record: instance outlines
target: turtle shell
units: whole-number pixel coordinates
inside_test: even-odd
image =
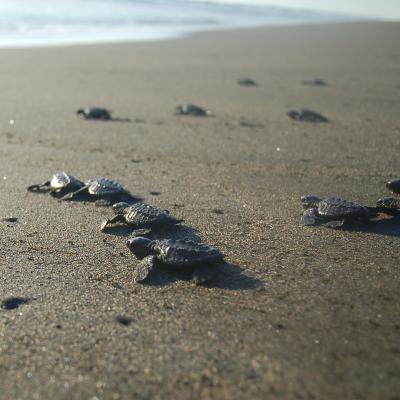
[[[189,104],[185,105],[180,105],[176,107],[176,113],[179,114],[183,115],[200,116],[206,116],[210,113],[209,112],[201,107],[198,106],[193,104]]]
[[[371,216],[372,212],[368,208],[358,204],[344,200],[339,198],[332,197],[321,200],[318,204],[317,212],[320,216],[328,218],[341,218],[354,216],[355,217],[366,217]]]
[[[99,107],[90,107],[83,109],[83,110],[82,114],[84,118],[89,119],[98,119],[109,120],[111,117],[110,112],[106,109]]]
[[[253,79],[249,78],[240,78],[242,79],[238,79],[238,84],[242,86],[257,86],[257,84]]]
[[[60,189],[64,188],[69,187],[72,189],[78,189],[83,186],[83,183],[71,175],[68,175],[66,172],[62,171],[64,172],[59,172],[53,175],[53,176],[50,182],[50,185],[52,189]]]
[[[321,123],[328,122],[328,119],[322,115],[317,112],[310,110],[304,109],[300,109],[302,110],[292,110],[287,113],[289,117],[290,117],[295,120],[304,122],[308,122]]]
[[[383,198],[378,200],[377,202],[377,206],[380,207],[393,209],[400,210],[400,199],[396,198],[389,197],[385,197]]]
[[[100,197],[103,196],[128,193],[119,183],[107,178],[103,177],[98,178],[94,179],[87,182],[89,194]]]
[[[154,241],[151,246],[156,254],[158,260],[165,264],[179,266],[188,266],[202,264],[208,264],[223,260],[223,254],[217,249],[201,243],[197,243],[193,241],[166,239],[167,240]]]
[[[126,222],[130,225],[140,227],[144,227],[157,225],[170,224],[176,223],[178,220],[169,214],[169,211],[161,209],[157,207],[152,206],[142,203],[136,203],[124,209],[124,217]]]
[[[389,215],[399,216],[400,214],[400,199],[396,198],[389,197],[385,197],[378,200],[376,205],[378,210],[379,211],[385,213]]]

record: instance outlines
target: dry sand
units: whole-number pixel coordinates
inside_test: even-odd
[[[399,221],[384,220],[359,232],[300,227],[300,194],[338,195],[371,205],[386,192],[384,184],[389,177],[400,174],[400,23],[362,23],[337,25],[271,28],[201,34],[185,39],[160,42],[38,49],[0,49],[0,185],[1,217],[17,216],[18,223],[0,223],[0,298],[13,295],[31,298],[32,302],[10,311],[0,310],[0,399],[276,399],[399,399],[400,388]],[[126,234],[108,235],[99,233],[99,224],[111,211],[93,204],[60,203],[49,196],[27,193],[25,186],[47,179],[53,172],[64,169],[84,179],[102,174],[116,179],[151,204],[163,206],[186,221],[186,226],[165,235],[196,237],[223,250],[229,263],[210,287],[199,287],[162,273],[145,285],[134,285],[131,273],[137,263],[125,247]],[[73,113],[78,107],[96,105],[112,108],[115,116],[137,119],[130,123],[82,121]],[[310,124],[291,121],[285,114],[291,107],[308,107],[330,118],[330,124]],[[175,104],[190,102],[208,107],[216,116],[205,119],[173,116]],[[260,83],[258,87],[240,87],[235,81],[248,76]],[[302,79],[326,79],[327,87],[303,86]],[[133,320],[125,327],[114,319],[121,314]],[[240,126],[243,120],[259,126]]]

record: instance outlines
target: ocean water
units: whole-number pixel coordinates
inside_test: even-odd
[[[304,10],[262,5],[260,1],[230,1],[172,0],[0,0],[0,47],[40,46],[110,42],[154,40],[178,37],[201,31],[268,25],[273,25],[330,22],[349,19],[345,16]]]

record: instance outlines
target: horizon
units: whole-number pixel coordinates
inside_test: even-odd
[[[356,16],[391,20],[396,19],[400,19],[400,2],[397,0],[327,0],[251,0],[245,3],[249,3],[268,6],[274,6],[307,9],[325,12],[331,12]],[[214,0],[217,2],[243,4],[244,0]],[[197,1],[204,1],[202,0],[194,0]]]

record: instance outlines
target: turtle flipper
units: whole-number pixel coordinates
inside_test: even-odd
[[[76,198],[84,194],[87,194],[87,190],[88,188],[87,186],[83,186],[83,187],[74,192],[70,192],[60,198],[60,200],[71,200]]]
[[[340,219],[342,220],[336,220],[330,221],[324,224],[324,226],[329,228],[336,229],[343,228],[346,222],[344,219]]]
[[[140,262],[133,273],[133,279],[135,283],[139,282],[143,282],[148,276],[150,272],[154,267],[156,262],[155,256],[150,255],[141,260]]]
[[[217,266],[214,264],[210,264],[212,265],[200,266],[195,268],[192,274],[192,281],[197,285],[201,285],[210,281],[214,278],[217,272]]]
[[[60,188],[56,189],[51,189],[49,193],[52,197],[59,198],[63,197],[64,195],[68,193],[68,189],[66,188]]]
[[[317,212],[315,209],[311,208],[312,209],[305,210],[303,213],[301,220],[302,223],[307,226],[316,225],[318,224],[319,220],[317,213]]]
[[[100,229],[102,232],[110,228],[109,224],[114,224],[118,222],[124,222],[124,219],[122,215],[117,215],[112,218],[104,221],[103,222]]]
[[[46,181],[41,184],[37,184],[29,186],[27,188],[28,191],[35,192],[42,190],[45,190],[50,188],[50,181]]]

